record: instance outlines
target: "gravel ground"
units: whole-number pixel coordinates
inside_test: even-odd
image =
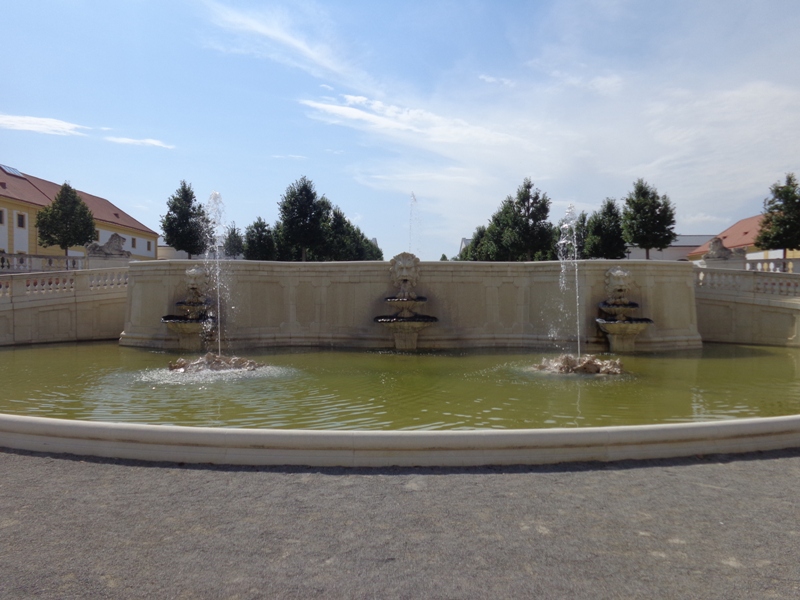
[[[367,469],[202,466],[99,459],[0,450],[0,598],[648,598],[711,599],[800,598],[800,450],[672,460],[589,463],[542,467]]]

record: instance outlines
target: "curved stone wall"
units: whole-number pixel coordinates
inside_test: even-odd
[[[387,262],[294,263],[279,262],[225,261],[222,268],[230,293],[223,306],[224,337],[229,349],[278,346],[327,346],[385,348],[394,347],[393,333],[372,320],[388,311],[384,299],[395,294]],[[549,347],[555,342],[575,342],[577,325],[574,289],[562,292],[559,286],[560,264],[556,262],[506,263],[422,262],[415,293],[428,298],[423,311],[439,320],[419,333],[418,348],[491,347]],[[606,298],[605,275],[609,268],[620,264],[634,276],[629,299],[640,304],[637,316],[653,318],[654,323],[636,339],[636,350],[653,351],[701,346],[697,325],[692,264],[684,262],[650,261],[580,261],[579,266],[580,317],[582,351],[600,351],[608,348],[606,339],[596,326],[597,304]],[[129,291],[122,345],[176,350],[181,345],[178,336],[161,323],[161,317],[175,312],[175,304],[186,295],[185,271],[196,261],[149,261],[132,263],[129,272]],[[568,282],[572,288],[575,274],[569,273]]]
[[[440,431],[335,431],[259,430],[147,425],[77,421],[0,414],[0,446],[24,450],[140,460],[224,464],[371,467],[398,466],[465,466],[557,463],[561,462],[667,458],[705,454],[748,452],[800,447],[800,416],[795,416],[699,423],[575,429]]]

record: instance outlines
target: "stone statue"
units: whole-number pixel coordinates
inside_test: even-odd
[[[123,249],[126,238],[114,232],[105,244],[101,245],[95,242],[85,245],[88,257],[130,257],[131,253]]]
[[[632,278],[631,274],[620,267],[613,267],[607,271],[605,279],[607,299],[606,303],[612,305],[625,305],[629,304],[627,294],[632,284]]]
[[[400,289],[395,298],[402,299],[414,299],[418,297],[412,289],[417,283],[419,276],[419,266],[420,260],[414,255],[407,252],[403,252],[390,260],[390,271],[393,284]]]
[[[713,237],[709,243],[709,251],[703,255],[703,259],[718,259],[726,260],[730,259],[733,254],[731,250],[725,247],[722,240],[718,237]]]

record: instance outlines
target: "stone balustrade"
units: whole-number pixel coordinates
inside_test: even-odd
[[[79,270],[85,268],[85,257],[20,254],[14,254],[0,253],[0,274],[38,272],[46,271]]]
[[[721,269],[695,268],[695,279],[696,293],[705,293],[715,290],[721,290],[743,294],[757,294],[769,296],[800,297],[800,274],[776,272],[746,271]]]
[[[749,271],[770,272],[774,272],[793,273],[800,274],[800,259],[760,259],[756,260],[745,260],[745,269]]]
[[[5,345],[87,340],[117,339],[123,328],[128,289],[128,267],[91,270],[21,273],[10,275],[0,275],[0,346]]]
[[[787,346],[800,346],[800,274],[722,269],[695,268],[695,292],[698,328],[704,342],[716,342]]]

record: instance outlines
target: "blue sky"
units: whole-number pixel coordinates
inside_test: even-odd
[[[243,228],[258,217],[274,223],[280,198],[288,185],[304,175],[370,237],[376,237],[387,258],[408,249],[428,261],[456,254],[461,237],[468,237],[527,176],[552,199],[551,220],[558,221],[570,203],[590,213],[607,197],[622,199],[641,176],[676,204],[677,233],[717,233],[740,218],[758,214],[771,184],[800,169],[800,5],[797,1],[692,0],[378,1],[281,2],[213,0],[39,0],[7,3],[3,10],[4,83],[0,101],[0,163],[105,197],[156,231],[168,198],[185,178],[202,201],[217,190],[225,202],[225,221]]]

